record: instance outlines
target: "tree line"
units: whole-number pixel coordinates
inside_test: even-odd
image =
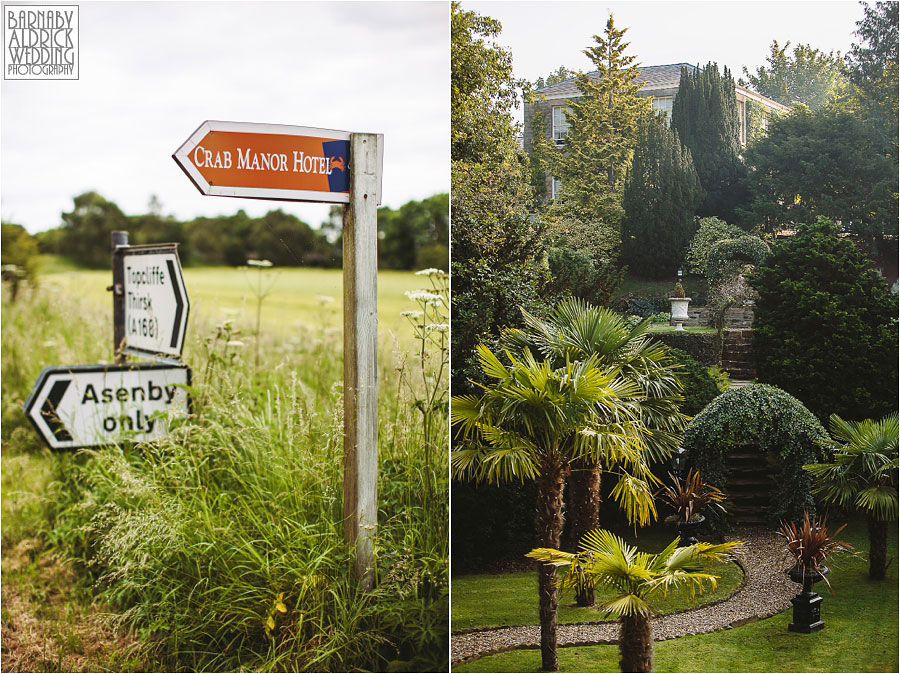
[[[110,263],[110,233],[117,230],[128,231],[131,245],[178,242],[180,259],[184,265],[245,265],[248,259],[266,259],[278,266],[340,267],[342,263],[341,206],[332,207],[328,219],[317,229],[281,209],[272,210],[260,217],[251,217],[242,209],[233,214],[180,220],[171,215],[164,215],[158,199],[152,196],[146,214],[126,215],[118,205],[95,192],[87,192],[74,197],[72,210],[61,214],[62,224],[31,237],[20,225],[4,223],[4,262],[31,269],[30,257],[38,253],[57,254],[85,268],[106,268]],[[410,270],[433,267],[446,270],[448,266],[449,198],[448,194],[438,194],[419,201],[411,201],[397,209],[383,207],[378,210],[378,251],[379,269]],[[11,253],[15,259],[6,254],[7,240],[11,243]]]

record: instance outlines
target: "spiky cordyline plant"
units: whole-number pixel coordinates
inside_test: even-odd
[[[675,510],[675,519],[679,522],[690,522],[695,516],[699,516],[705,507],[715,508],[719,513],[724,513],[725,509],[721,504],[725,497],[723,493],[716,487],[704,481],[699,471],[691,469],[683,481],[672,473],[669,474],[671,485],[663,485],[655,494],[660,497]]]
[[[840,444],[834,448],[834,463],[803,465],[804,469],[812,473],[815,478],[814,493],[828,503],[855,507],[867,516],[869,536],[869,577],[875,580],[884,580],[887,564],[888,521],[897,520],[898,508],[897,475],[898,467],[898,415],[894,413],[878,421],[847,422],[836,415],[830,417],[830,433]]]
[[[853,547],[847,543],[835,539],[846,526],[845,523],[830,535],[827,529],[827,517],[823,516],[810,520],[809,512],[804,510],[803,523],[799,527],[794,521],[782,521],[781,526],[778,533],[786,539],[786,545],[789,553],[794,560],[804,579],[815,572],[821,573],[826,559],[835,553],[852,551]],[[823,574],[822,578],[830,590],[830,584]]]
[[[736,541],[719,544],[699,543],[679,548],[677,538],[658,554],[639,552],[619,537],[605,530],[593,530],[583,538],[578,553],[569,553],[554,549],[536,548],[526,556],[559,567],[568,566],[568,572],[561,582],[562,587],[574,587],[584,582],[596,587],[607,585],[618,590],[617,596],[601,605],[599,609],[622,623],[619,644],[621,658],[620,665],[623,672],[651,672],[653,663],[653,645],[649,618],[656,612],[650,602],[654,597],[667,594],[671,590],[681,590],[693,600],[697,593],[703,593],[707,584],[714,590],[718,576],[701,571],[704,562],[725,560],[744,542]]]

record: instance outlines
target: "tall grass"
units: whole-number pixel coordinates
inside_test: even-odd
[[[70,557],[101,598],[115,608],[115,621],[140,632],[147,657],[171,670],[266,671],[447,670],[447,584],[448,533],[446,404],[446,355],[428,330],[413,353],[383,341],[380,350],[379,468],[379,525],[376,542],[377,584],[372,594],[359,592],[350,574],[351,560],[342,537],[342,491],[341,344],[338,312],[323,302],[321,322],[287,340],[259,334],[259,368],[243,335],[249,326],[192,319],[193,340],[186,357],[194,369],[192,417],[172,422],[170,435],[160,442],[48,456],[55,477],[42,497],[42,539]],[[62,289],[46,288],[3,308],[4,453],[35,452],[35,442],[17,409],[43,365],[87,363],[109,358],[109,315],[83,308]],[[446,308],[446,291],[430,289],[442,297]]]

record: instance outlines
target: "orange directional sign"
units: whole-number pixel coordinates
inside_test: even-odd
[[[350,153],[350,132],[285,125],[211,121],[205,121],[172,156],[201,192],[206,195],[301,201],[349,203]]]

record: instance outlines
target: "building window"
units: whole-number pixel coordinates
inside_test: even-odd
[[[569,131],[569,124],[566,118],[566,106],[552,106],[552,140],[561,145]]]
[[[654,112],[665,114],[668,125],[671,125],[671,117],[674,97],[660,97],[651,99],[651,107]]]
[[[551,198],[555,201],[558,197],[561,184],[560,180],[556,177],[552,177],[551,182]]]

